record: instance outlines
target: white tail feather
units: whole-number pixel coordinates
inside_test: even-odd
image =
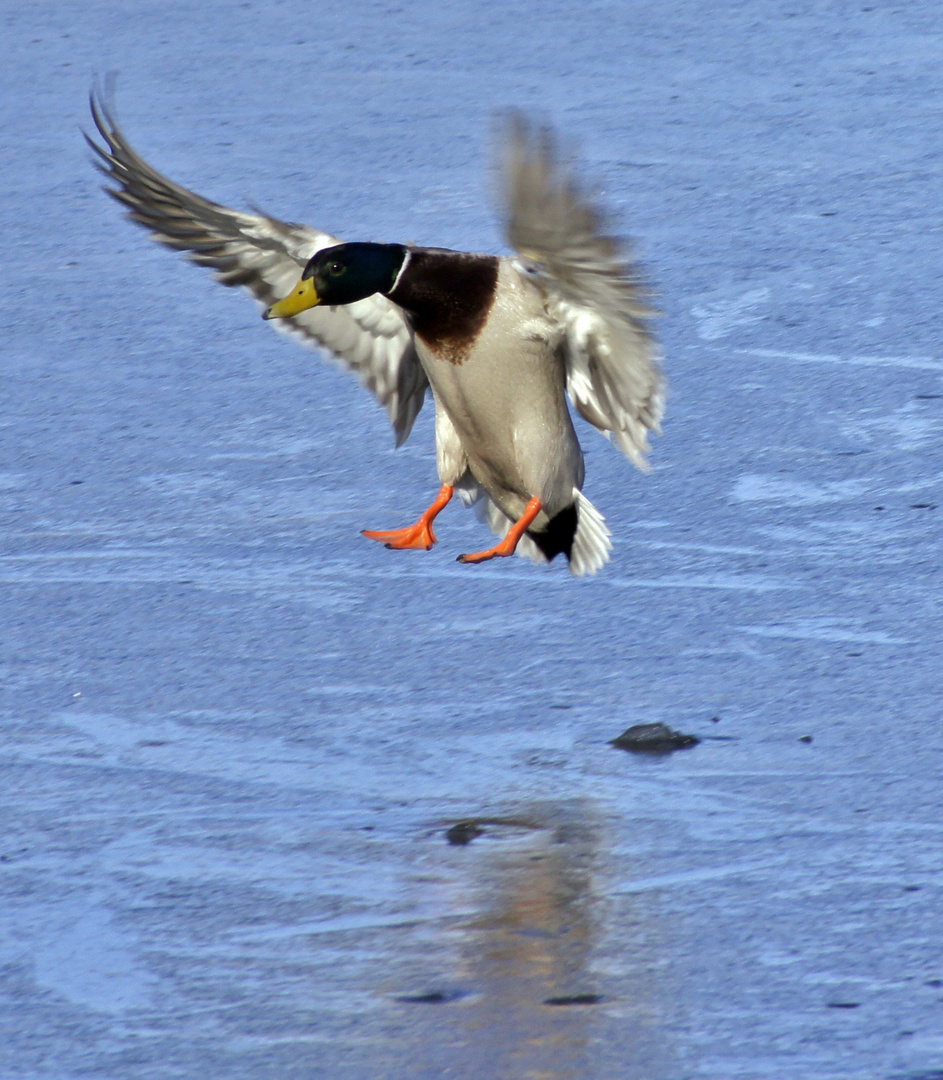
[[[592,576],[608,562],[612,548],[611,534],[602,515],[595,507],[579,490],[574,488],[577,509],[578,523],[570,558],[570,569],[573,574],[579,576]]]

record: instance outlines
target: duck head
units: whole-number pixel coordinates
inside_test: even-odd
[[[346,243],[321,250],[309,260],[298,283],[285,298],[267,308],[263,314],[264,319],[284,318],[296,315],[316,305],[345,305],[378,293],[388,293],[393,287],[408,251],[402,244]]]

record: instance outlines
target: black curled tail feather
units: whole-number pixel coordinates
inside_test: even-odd
[[[575,503],[560,511],[550,520],[546,529],[538,532],[528,530],[527,535],[536,545],[547,560],[551,561],[559,554],[565,554],[569,562],[579,522],[577,507]]]

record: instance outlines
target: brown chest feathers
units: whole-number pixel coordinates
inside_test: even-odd
[[[498,276],[498,260],[496,256],[470,254],[442,249],[412,249],[409,254],[407,263],[394,289],[387,295],[409,314],[415,332],[435,356],[459,365],[463,362],[486,320],[494,301]]]

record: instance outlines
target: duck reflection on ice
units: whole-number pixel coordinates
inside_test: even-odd
[[[469,820],[456,835],[474,840],[462,853],[466,894],[459,899],[463,908],[475,911],[452,930],[460,959],[452,989],[401,997],[398,1001],[447,1003],[421,1017],[417,1058],[423,1065],[413,1074],[515,1080],[599,1080],[610,1075],[624,1077],[626,1068],[652,1060],[631,1030],[650,1005],[622,1000],[626,983],[619,975],[623,958],[605,955],[607,939],[622,937],[603,925],[604,912],[597,887],[602,826],[588,802],[534,806],[512,816]],[[617,951],[632,950],[632,941],[620,940]]]

